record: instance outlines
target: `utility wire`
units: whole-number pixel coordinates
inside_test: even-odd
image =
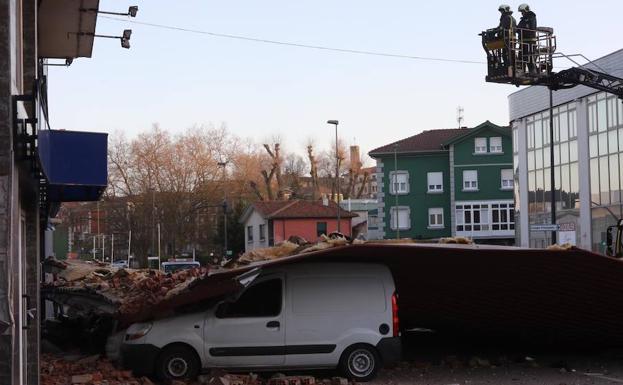
[[[470,60],[455,59],[431,57],[418,56],[372,51],[340,48],[306,44],[257,38],[240,35],[236,35],[212,32],[172,26],[117,18],[108,16],[100,15],[99,18],[103,18],[120,22],[125,22],[140,25],[163,29],[206,35],[215,37],[242,40],[261,43],[311,49],[365,55],[399,58],[404,59],[427,61],[446,62],[468,64],[486,64],[486,62]]]

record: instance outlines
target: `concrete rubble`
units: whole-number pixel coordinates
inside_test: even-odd
[[[131,371],[118,369],[111,361],[98,355],[88,356],[80,359],[74,356],[64,356],[43,354],[41,363],[41,385],[160,385],[161,383],[147,377],[134,377]],[[286,376],[282,374],[278,374],[268,379],[264,379],[256,374],[233,374],[218,370],[213,370],[208,374],[200,375],[197,379],[181,381],[172,381],[169,385],[317,385],[347,385],[352,384],[346,378],[334,377],[330,379],[318,379],[309,375]]]

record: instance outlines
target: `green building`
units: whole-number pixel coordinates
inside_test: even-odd
[[[515,225],[514,221],[512,137],[509,127],[501,127],[487,121],[473,128],[427,130],[417,135],[377,148],[368,154],[377,161],[377,170],[380,232],[385,239],[397,238],[434,239],[442,237],[461,236],[472,238],[478,243],[514,244]]]

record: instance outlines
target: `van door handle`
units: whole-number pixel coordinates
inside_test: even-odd
[[[266,325],[267,328],[278,328],[280,327],[280,323],[277,321],[269,321]]]

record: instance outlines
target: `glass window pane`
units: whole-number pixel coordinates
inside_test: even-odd
[[[560,152],[561,159],[560,163],[563,164],[569,163],[569,153],[568,142],[561,144],[561,154]]]
[[[591,135],[589,139],[589,153],[591,158],[597,157],[599,155],[598,148],[598,139],[597,135]]]
[[[570,193],[569,191],[571,208],[575,208],[579,207],[579,181],[578,168],[578,164],[576,161],[575,163],[571,163],[570,168]]]
[[[607,129],[606,99],[602,99],[597,102],[597,123],[598,129],[600,132],[608,130]]]
[[[568,114],[569,122],[569,138],[573,138],[577,137],[577,130],[575,110],[570,110]]]
[[[535,168],[535,151],[529,151],[528,154],[528,170],[534,170]]]
[[[544,168],[543,167],[543,150],[541,149],[537,149],[535,152],[535,165],[536,169]]]
[[[609,184],[608,158],[607,156],[606,156],[599,158],[599,164],[600,186],[600,190],[601,204],[605,205],[610,203]]]
[[[578,141],[576,140],[574,140],[569,142],[569,154],[570,162],[573,162],[578,160]]]
[[[560,195],[561,193],[562,208],[565,209],[570,208],[569,203],[570,176],[569,175],[569,166],[564,164],[561,168],[561,190]]]
[[[608,143],[607,145],[608,137],[606,132],[599,134],[599,139],[598,137],[599,145],[599,156],[608,154]]]
[[[541,120],[537,120],[536,122],[535,120],[535,148],[539,148],[542,147],[543,139],[542,126],[542,122]]]
[[[619,163],[618,160],[619,154],[615,154],[609,156],[609,162],[612,167],[610,167],[609,180],[610,178],[610,200],[612,203],[616,203],[620,202],[619,173],[618,166]]]
[[[560,163],[560,145],[558,144],[554,146],[554,157],[555,161],[554,162],[555,165],[559,165]]]
[[[618,152],[618,143],[617,132],[618,131],[614,130],[608,132],[608,138],[609,154],[613,154]]]
[[[588,112],[589,128],[589,132],[595,132],[597,131],[596,112],[596,108],[597,108],[595,103],[590,103],[588,106]]]
[[[563,141],[567,141],[569,137],[568,116],[567,112],[562,112],[560,115],[560,141],[563,142]]]
[[[598,158],[590,159],[590,169],[591,191],[591,200],[593,204],[600,205],[599,182],[599,162]]]

